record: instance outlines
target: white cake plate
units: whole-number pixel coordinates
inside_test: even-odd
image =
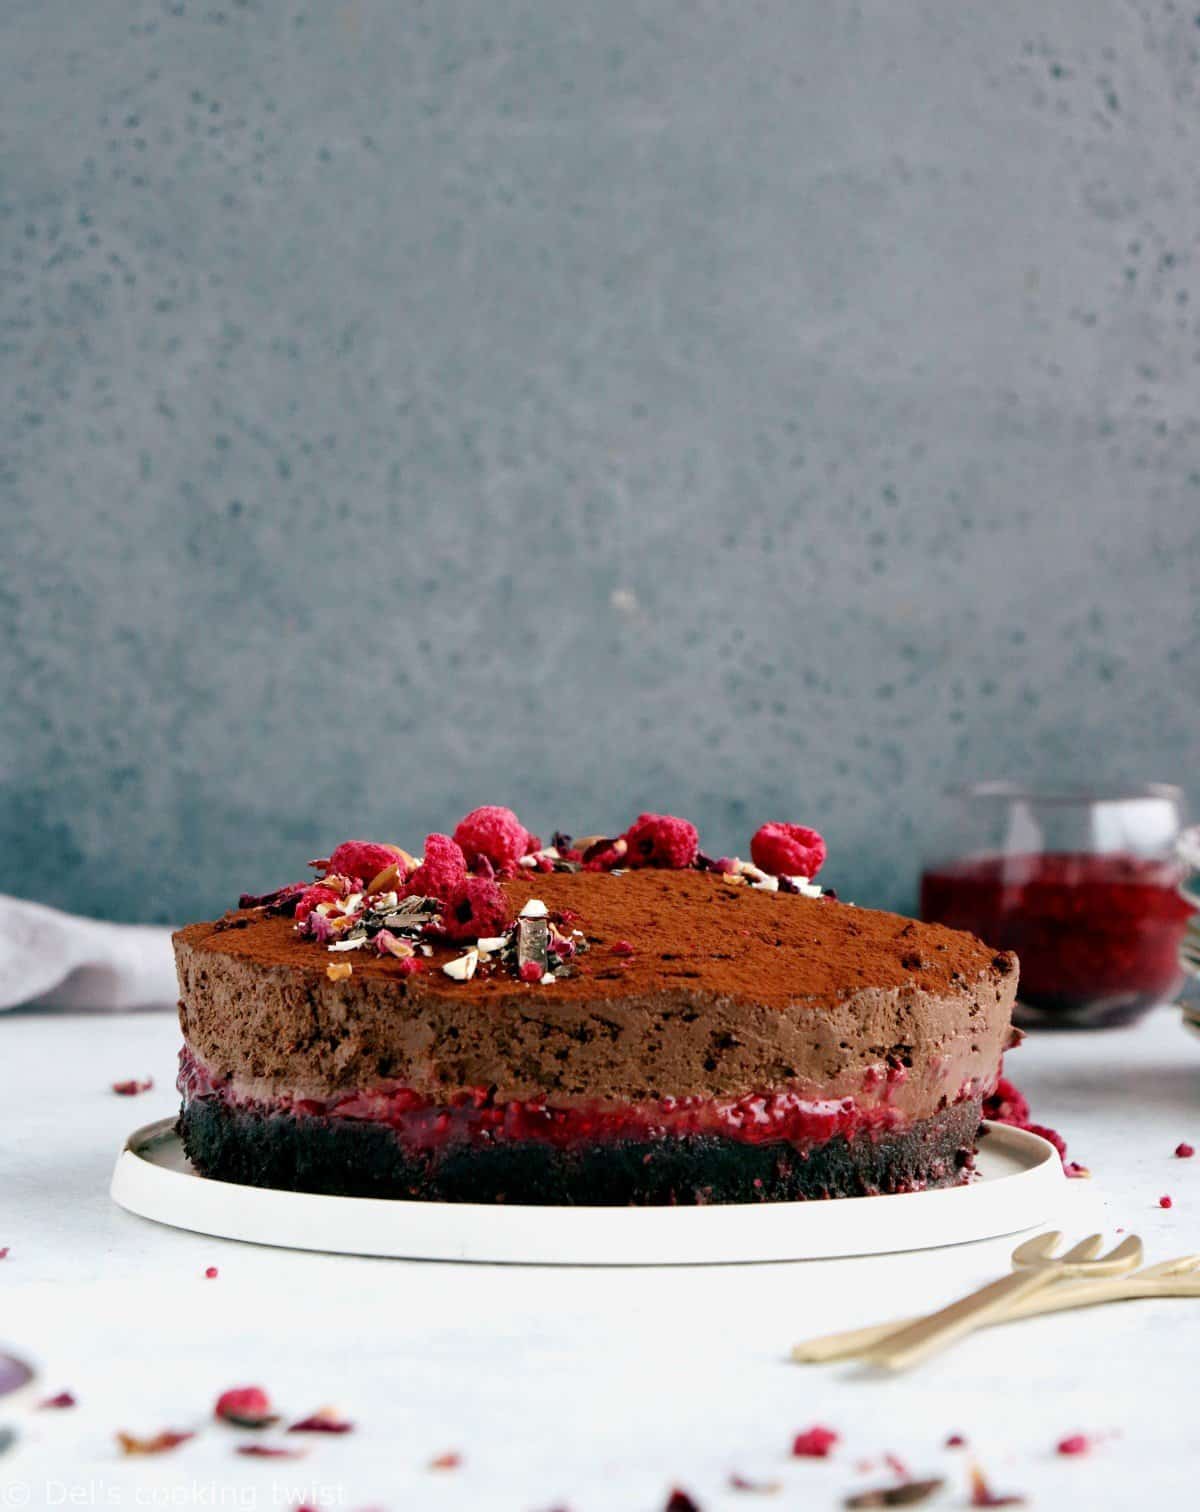
[[[128,1211],[174,1227],[231,1239],[305,1250],[412,1259],[531,1264],[648,1265],[777,1261],[886,1253],[942,1246],[1012,1234],[1044,1223],[1061,1203],[1065,1179],[1057,1152],[1041,1137],[1002,1125],[986,1124],[974,1181],[965,1186],[903,1194],[808,1202],[666,1207],[544,1207],[423,1202],[316,1195],[238,1185],[200,1177],[189,1163],[169,1118],[135,1130],[117,1159],[111,1187],[112,1198]]]

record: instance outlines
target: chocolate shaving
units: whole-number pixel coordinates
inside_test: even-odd
[[[533,963],[544,973],[549,966],[549,921],[546,917],[536,918],[518,918],[516,936],[517,964],[518,970],[528,963]]]
[[[945,1483],[943,1478],[932,1478],[925,1480],[908,1480],[893,1485],[868,1489],[846,1498],[843,1504],[846,1508],[859,1509],[916,1505],[926,1500],[942,1488]]]

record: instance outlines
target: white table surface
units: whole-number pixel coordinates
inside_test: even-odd
[[[795,1367],[784,1359],[794,1339],[940,1303],[1006,1268],[1010,1240],[877,1259],[711,1268],[619,1270],[473,1266],[330,1257],[246,1246],[167,1229],[117,1210],[107,1195],[112,1163],[129,1129],[172,1111],[176,1025],[168,1014],[93,1016],[27,1012],[0,1015],[0,1248],[0,1346],[36,1362],[45,1394],[71,1389],[80,1406],[59,1412],[0,1405],[0,1422],[18,1430],[18,1445],[0,1460],[0,1506],[401,1508],[660,1512],[672,1485],[685,1486],[706,1512],[763,1507],[838,1507],[848,1491],[892,1480],[880,1457],[898,1453],[916,1474],[948,1477],[932,1508],[964,1506],[968,1455],[942,1446],[949,1432],[964,1433],[995,1487],[1046,1508],[1172,1508],[1198,1505],[1194,1386],[1200,1378],[1200,1301],[1147,1301],[1026,1322],[979,1336],[905,1378],[864,1380],[849,1366]],[[1151,1260],[1200,1249],[1200,1161],[1173,1158],[1180,1139],[1200,1145],[1200,1046],[1166,1008],[1132,1031],[1030,1038],[1008,1065],[1040,1120],[1059,1127],[1096,1181],[1070,1185],[1062,1226],[1087,1226],[1102,1193],[1108,1225],[1141,1233]],[[310,1439],[299,1462],[236,1458],[237,1434],[211,1421],[212,1402],[226,1386],[262,1383],[289,1415],[332,1403],[358,1424],[351,1435]],[[197,1439],[157,1459],[121,1459],[113,1431],[149,1434],[166,1427],[200,1429]],[[818,1421],[844,1435],[829,1461],[791,1460],[792,1435]],[[730,1472],[783,1482],[780,1496],[764,1499],[728,1488]],[[1055,1442],[1074,1431],[1105,1436],[1086,1458],[1056,1457]],[[111,1094],[112,1081],[152,1073],[156,1089],[132,1100]],[[430,1458],[449,1449],[463,1454],[461,1469],[432,1472]]]

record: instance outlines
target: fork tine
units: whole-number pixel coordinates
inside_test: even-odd
[[[1025,1241],[1016,1247],[1012,1253],[1011,1260],[1014,1267],[1032,1264],[1050,1257],[1061,1243],[1063,1236],[1062,1231],[1050,1231]]]
[[[1066,1252],[1062,1257],[1063,1262],[1077,1262],[1091,1260],[1097,1256],[1103,1244],[1103,1236],[1097,1232],[1085,1238]]]
[[[1102,1263],[1120,1263],[1132,1259],[1134,1264],[1139,1263],[1144,1252],[1143,1243],[1139,1235],[1129,1235],[1118,1245],[1102,1258]]]

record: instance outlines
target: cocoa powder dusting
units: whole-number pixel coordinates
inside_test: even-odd
[[[542,898],[552,914],[569,909],[594,947],[579,960],[573,976],[548,988],[528,987],[503,976],[457,984],[434,968],[461,952],[461,946],[437,947],[428,972],[417,978],[400,976],[393,962],[366,949],[353,953],[355,980],[393,981],[397,993],[446,994],[465,1002],[541,994],[559,1002],[619,998],[685,981],[707,994],[779,1008],[801,1001],[835,1001],[864,988],[919,988],[924,992],[958,994],[981,977],[1004,978],[1015,969],[1015,957],[998,954],[968,934],[886,913],[792,895],[763,892],[725,882],[709,872],[644,870],[636,872],[523,875],[501,883],[516,913],[529,898]],[[189,925],[176,937],[195,949],[220,952],[268,967],[289,967],[323,974],[331,956],[319,945],[296,937],[290,919],[242,912],[213,923]],[[618,976],[609,971],[613,947],[628,940],[633,952]]]

